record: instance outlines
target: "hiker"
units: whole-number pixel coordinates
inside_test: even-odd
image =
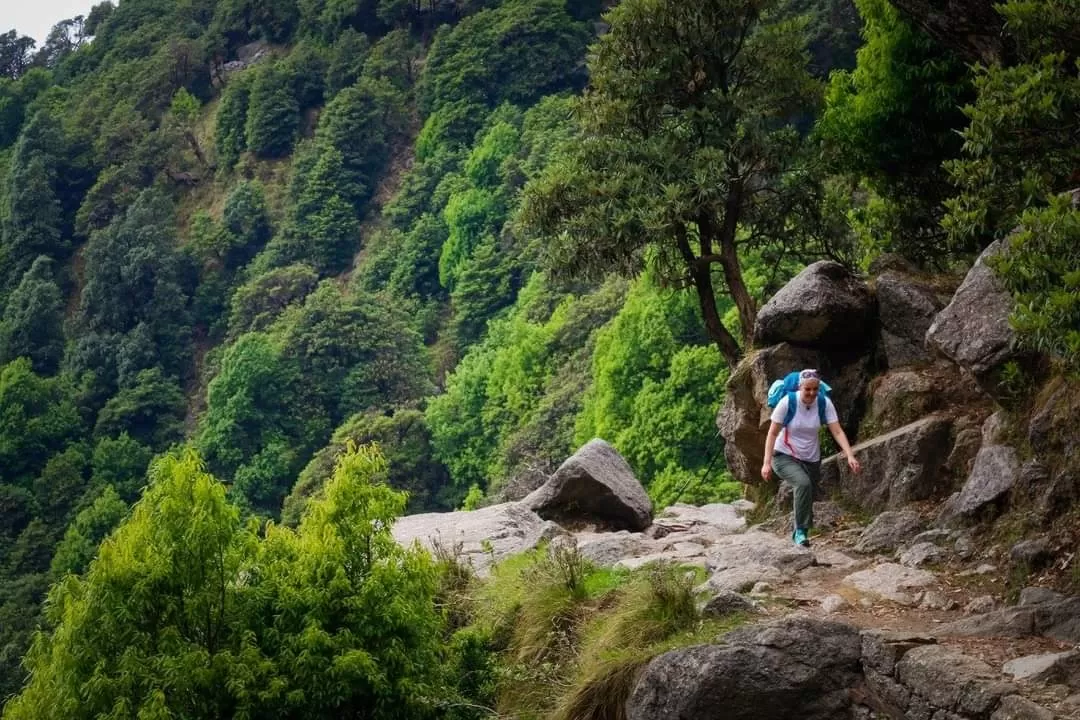
[[[860,464],[853,454],[847,438],[839,422],[836,408],[825,393],[819,401],[822,383],[818,371],[807,368],[798,373],[797,390],[785,393],[774,407],[765,447],[765,454],[761,474],[764,480],[768,481],[773,471],[794,490],[794,529],[792,537],[795,544],[805,547],[810,546],[808,534],[813,525],[813,507],[814,487],[820,480],[820,451],[819,428],[825,424],[844,453],[850,468],[854,473],[860,472]],[[797,404],[793,414],[788,407],[793,399]]]

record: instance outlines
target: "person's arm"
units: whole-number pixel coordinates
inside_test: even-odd
[[[827,425],[830,432],[842,450],[847,460],[849,466],[854,473],[860,472],[861,466],[859,462],[855,457],[853,453],[845,433],[839,422],[832,422]]]
[[[783,424],[773,421],[770,425],[765,444],[763,465],[761,469],[761,475],[764,481],[768,481],[771,476],[771,463],[774,452],[776,438]]]

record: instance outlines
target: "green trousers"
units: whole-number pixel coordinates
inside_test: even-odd
[[[820,462],[803,462],[783,453],[775,452],[771,464],[773,470],[785,483],[793,488],[794,494],[794,523],[796,528],[809,529],[813,526],[813,512],[814,488],[820,481]]]

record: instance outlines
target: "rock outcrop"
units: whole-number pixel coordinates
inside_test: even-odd
[[[874,280],[881,331],[882,347],[888,368],[896,368],[929,361],[931,357],[925,348],[925,336],[935,317],[945,304],[933,287],[908,275],[889,269]]]
[[[865,348],[870,342],[871,330],[874,319],[874,301],[868,287],[840,264],[829,261],[819,261],[807,267],[772,297],[759,311],[753,334],[755,346],[765,346],[784,342],[817,348],[847,350]]]
[[[806,720],[831,720],[840,716],[852,706],[849,689],[859,683],[861,640],[857,630],[849,625],[804,617],[793,617],[762,626],[748,628],[728,634],[721,644],[696,646],[668,652],[652,660],[643,671],[626,706],[627,720],[789,720],[796,717]]]
[[[593,439],[562,464],[547,482],[524,499],[521,503],[544,519],[599,523],[612,529],[642,531],[650,525],[652,520],[652,506],[649,497],[629,466],[614,448],[602,440]]]
[[[987,259],[1002,251],[1002,243],[998,241],[987,248],[971,268],[949,304],[935,318],[926,335],[927,347],[971,372],[981,385],[992,391],[996,390],[996,374],[1006,362],[1015,357],[1015,334],[1008,320],[1014,302],[1001,281],[987,264]]]
[[[823,492],[839,494],[874,512],[901,507],[908,503],[940,496],[945,498],[951,488],[943,485],[947,479],[944,468],[949,456],[951,419],[931,415],[892,432],[855,445],[852,450],[864,468],[858,475],[852,473],[842,455],[835,455],[823,461],[821,469],[821,487]]]
[[[942,509],[939,522],[946,525],[971,519],[981,515],[985,515],[992,505],[1003,502],[1019,479],[1021,466],[1017,451],[1008,445],[989,445],[980,449],[977,455],[970,475],[960,492],[949,499]]]
[[[432,551],[438,547],[459,554],[480,571],[509,556],[535,548],[544,539],[548,539],[564,532],[552,523],[547,523],[531,510],[517,503],[505,503],[476,510],[444,513],[429,513],[400,517],[391,529],[395,540],[403,546],[417,541]]]

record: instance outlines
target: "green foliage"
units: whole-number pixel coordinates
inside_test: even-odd
[[[240,182],[230,194],[226,201],[223,211],[223,225],[230,234],[229,247],[224,259],[225,269],[235,270],[247,263],[266,243],[273,234],[262,185],[257,182]]]
[[[691,494],[683,495],[682,500],[715,501],[725,494],[730,499],[730,486],[720,487],[724,464],[716,465],[712,482],[700,486],[692,480],[701,475],[715,451],[712,427],[716,409],[722,400],[727,374],[722,357],[702,339],[692,300],[684,294],[662,291],[645,278],[635,283],[624,305],[612,322],[598,332],[592,359],[592,382],[577,420],[576,442],[579,446],[595,436],[608,440],[625,456],[659,507],[672,502],[682,485],[692,483]]]
[[[1047,208],[1029,208],[1020,217],[1021,229],[1006,239],[1003,252],[988,260],[1015,299],[1015,306],[1011,320],[1023,344],[1030,349],[1060,357],[1075,371],[1080,371],[1080,213],[1070,193],[1052,197]]]
[[[285,499],[282,515],[283,523],[296,525],[312,497],[319,497],[337,462],[351,445],[377,445],[388,462],[387,481],[392,488],[408,492],[408,511],[417,512],[451,508],[442,504],[439,494],[447,483],[446,468],[434,458],[430,434],[421,411],[412,409],[398,409],[391,415],[370,411],[358,413],[348,418],[334,433],[329,445],[317,452],[301,473],[289,496]]]
[[[612,31],[599,39],[589,62],[591,91],[577,103],[581,134],[543,174],[526,187],[520,222],[547,244],[546,255],[553,269],[587,277],[600,277],[611,271],[635,273],[648,263],[668,282],[695,288],[708,332],[732,367],[742,354],[737,339],[721,325],[710,266],[721,266],[728,294],[736,301],[743,338],[750,336],[756,315],[755,303],[745,287],[738,253],[746,246],[772,245],[788,252],[813,239],[814,222],[801,218],[813,204],[814,185],[799,163],[804,144],[794,122],[816,105],[821,90],[807,70],[805,22],[777,14],[778,4],[730,0],[690,4],[665,0],[636,0],[620,3],[608,16]]]
[[[260,157],[280,157],[290,152],[296,139],[300,118],[300,106],[294,94],[293,77],[283,62],[263,64],[256,72],[251,85],[245,127],[246,147]]]
[[[318,283],[318,274],[306,265],[296,264],[274,269],[258,276],[237,288],[232,297],[229,319],[229,336],[236,337],[248,332],[265,330],[292,304],[302,302]]]
[[[354,84],[359,78],[363,69],[370,47],[370,41],[365,34],[349,28],[342,32],[335,41],[331,51],[330,59],[325,80],[326,92],[328,97],[333,97],[342,90]]]
[[[865,44],[858,52],[856,69],[832,74],[830,79],[825,108],[815,130],[823,145],[823,157],[832,169],[866,182],[872,195],[869,202],[849,209],[850,221],[857,228],[872,226],[859,237],[870,252],[898,252],[920,262],[937,261],[948,252],[940,225],[943,201],[952,191],[941,160],[958,156],[961,142],[955,130],[964,123],[959,107],[971,94],[965,64],[909,23],[887,0],[858,0],[857,5],[865,23],[863,30]]]
[[[610,283],[592,294],[576,295],[549,285],[543,274],[536,274],[522,291],[510,316],[491,322],[486,339],[471,348],[446,381],[445,393],[429,400],[426,414],[437,456],[448,466],[452,478],[455,506],[473,484],[491,492],[512,475],[532,465],[553,469],[573,448],[571,418],[579,411],[581,389],[575,382],[579,375],[575,356],[596,329],[613,316],[623,298],[624,287],[619,283]]]
[[[5,365],[0,371],[0,479],[9,484],[26,484],[46,463],[51,456],[77,437],[82,430],[82,423],[75,404],[75,391],[70,378],[63,375],[52,378],[44,378],[35,374],[28,359],[20,358]]]
[[[132,503],[138,498],[145,481],[146,472],[153,454],[149,448],[130,437],[127,433],[122,433],[117,437],[104,437],[98,440],[93,450],[91,462],[91,485],[97,488],[112,487],[126,503]]]
[[[963,133],[963,156],[946,166],[960,193],[947,203],[948,213],[943,224],[958,245],[1000,237],[1013,229],[1028,207],[1047,207],[1053,194],[1072,189],[1080,157],[1080,150],[1075,141],[1080,125],[1080,59],[1070,58],[1064,53],[1034,55],[1042,44],[1034,44],[1029,60],[1014,67],[991,66],[977,68],[974,79],[977,99],[963,109],[971,122]],[[1016,3],[1006,6],[1053,5],[1049,2]]]
[[[156,367],[139,371],[132,384],[122,387],[118,393],[107,401],[97,417],[94,433],[98,438],[119,436],[125,433],[138,442],[156,450],[163,450],[182,438],[186,403],[182,389],[174,379],[163,376],[161,369]]]
[[[103,382],[131,382],[140,370],[159,367],[168,375],[180,376],[190,349],[185,337],[188,331],[188,291],[181,259],[176,251],[176,239],[172,205],[168,198],[153,189],[143,192],[131,207],[104,230],[94,234],[84,250],[84,281],[79,304],[78,323],[85,343],[97,343],[111,350],[101,350],[97,356],[74,354],[71,362],[76,370],[95,370]]]
[[[7,301],[0,324],[0,363],[4,364],[17,357],[28,357],[37,373],[51,374],[56,371],[62,357],[64,344],[63,323],[63,299],[59,289],[53,279],[51,259],[46,256],[39,256],[27,271]]]
[[[552,0],[530,2],[511,0],[467,17],[454,27],[444,26],[436,35],[428,55],[418,90],[421,109],[425,116],[434,114],[451,104],[478,105],[493,108],[504,102],[527,106],[547,94],[583,84],[583,77],[572,59],[583,57],[587,36],[583,24],[575,21],[567,14],[563,3]]]
[[[109,484],[91,504],[79,512],[74,521],[68,528],[51,561],[51,573],[58,578],[70,573],[79,574],[84,572],[95,555],[99,544],[120,522],[127,515],[128,505],[120,497]]]
[[[246,126],[253,82],[255,78],[255,73],[243,73],[233,77],[223,92],[217,114],[215,136],[215,141],[219,162],[226,170],[231,169],[248,146]]]
[[[337,717],[362,712],[369,718],[435,718],[439,699],[448,696],[439,641],[441,618],[434,604],[437,577],[430,559],[423,551],[402,549],[391,538],[389,528],[406,503],[403,495],[382,485],[386,462],[370,447],[349,450],[340,460],[323,498],[312,503],[297,532],[271,525],[262,540],[240,523],[238,510],[227,502],[223,486],[205,473],[190,450],[167,456],[153,464],[149,491],[96,554],[83,578],[69,576],[54,588],[49,606],[52,634],[39,633],[27,661],[32,680],[5,709],[5,718],[96,717],[121,709],[136,716],[263,717],[284,713],[297,718]],[[108,512],[74,526],[92,532]]]

